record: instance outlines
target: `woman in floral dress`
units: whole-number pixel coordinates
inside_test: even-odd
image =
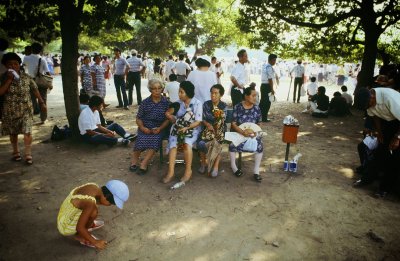
[[[95,55],[93,59],[95,63],[91,66],[92,85],[93,87],[93,95],[95,95],[99,96],[103,98],[103,100],[105,99],[106,91],[105,73],[105,69],[101,66],[101,62],[102,60],[100,55]]]
[[[233,118],[232,122],[231,127],[233,131],[237,132],[245,137],[253,137],[257,134],[250,130],[243,130],[238,126],[244,123],[249,123],[247,122],[258,124],[261,122],[261,111],[259,106],[255,105],[257,93],[254,87],[249,87],[244,90],[243,97],[243,101],[235,106],[233,110]],[[257,136],[256,140],[257,142],[257,148],[255,153],[254,174],[254,178],[257,182],[261,182],[262,178],[259,174],[259,169],[261,162],[263,154],[263,144],[260,136]],[[239,177],[243,174],[241,169],[238,169],[235,161],[237,152],[244,152],[243,148],[245,143],[244,141],[236,147],[231,143],[229,147],[231,167],[235,175]]]
[[[90,63],[90,58],[89,56],[85,56],[80,70],[81,84],[83,90],[90,96],[92,96],[92,92],[93,88],[91,72]]]
[[[206,101],[203,105],[203,122],[204,128],[200,136],[200,140],[198,142],[198,148],[200,153],[201,165],[198,171],[202,173],[206,172],[207,164],[211,159],[206,159],[206,154],[208,150],[206,144],[214,139],[221,144],[224,139],[224,134],[226,130],[226,126],[225,122],[226,116],[227,104],[221,101],[221,98],[224,94],[224,90],[223,86],[219,84],[216,84],[211,87],[210,91],[211,95],[211,100]],[[221,157],[218,152],[218,156],[214,160],[213,169],[208,169],[209,175],[213,177],[218,175],[219,162]]]
[[[1,135],[9,135],[11,144],[13,149],[12,160],[17,161],[22,161],[21,154],[18,147],[18,134],[24,134],[25,157],[25,161],[29,166],[33,163],[31,150],[32,138],[33,111],[32,102],[30,94],[31,89],[39,102],[42,112],[46,112],[46,106],[39,92],[36,84],[30,76],[20,70],[21,59],[16,53],[5,53],[1,61],[1,63],[9,70],[0,76],[0,95],[4,95],[2,123]]]
[[[176,113],[176,118],[169,110],[166,114],[166,117],[174,124],[171,129],[168,146],[169,150],[169,167],[167,175],[163,178],[163,183],[169,183],[174,176],[175,162],[178,149],[180,146],[183,148],[185,164],[185,173],[181,179],[182,185],[191,178],[192,172],[192,158],[193,160],[192,146],[197,139],[201,129],[202,113],[202,103],[194,97],[194,93],[195,87],[190,81],[184,81],[180,84],[179,95],[179,109]]]

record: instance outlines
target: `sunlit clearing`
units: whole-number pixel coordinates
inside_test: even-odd
[[[322,122],[318,122],[313,124],[315,125],[313,126],[321,126],[325,124]]]
[[[249,258],[248,260],[256,261],[260,260],[276,260],[276,254],[271,252],[268,252],[260,250],[255,253],[252,253]]]
[[[191,219],[184,221],[161,226],[160,229],[153,231],[148,234],[148,238],[159,240],[166,240],[171,237],[175,237],[177,238],[181,237],[185,237],[189,240],[197,240],[201,238],[209,235],[212,231],[219,223],[213,219],[205,217],[206,218],[195,219]]]
[[[9,201],[8,196],[4,195],[5,196],[0,196],[0,204],[3,203],[5,203]]]
[[[341,168],[339,171],[341,174],[347,178],[353,178],[354,176],[354,171],[352,169],[348,168]]]
[[[343,137],[339,136],[335,136],[331,139],[343,141],[347,141],[350,139]]]
[[[311,132],[299,132],[298,135],[298,137],[303,136],[311,135],[313,133]]]

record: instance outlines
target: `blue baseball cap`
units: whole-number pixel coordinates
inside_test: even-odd
[[[114,200],[115,204],[118,208],[123,209],[123,204],[128,200],[129,196],[129,189],[127,185],[123,182],[119,180],[111,180],[106,183],[106,187],[113,195]]]

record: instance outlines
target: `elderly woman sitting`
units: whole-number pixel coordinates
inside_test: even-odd
[[[33,111],[32,102],[30,92],[32,90],[34,95],[39,101],[42,112],[46,112],[47,110],[46,106],[39,92],[36,84],[30,76],[20,70],[21,58],[15,53],[5,53],[1,61],[1,63],[8,69],[4,74],[0,76],[0,95],[4,95],[4,99],[1,131],[2,135],[9,135],[13,150],[13,155],[12,159],[15,161],[20,161],[22,160],[20,152],[18,148],[18,134],[24,134],[25,156],[25,160],[26,164],[31,165],[33,162],[31,152],[32,137]]]
[[[257,145],[255,152],[254,174],[254,178],[257,182],[261,182],[262,179],[259,173],[259,169],[261,162],[263,154],[263,146],[261,138],[253,131],[249,129],[244,130],[239,127],[242,123],[252,123],[259,124],[261,121],[261,112],[259,107],[255,104],[257,95],[256,91],[253,87],[249,87],[244,90],[243,97],[243,101],[235,106],[233,110],[233,118],[231,126],[232,130],[240,134],[245,137],[256,137]],[[236,158],[236,152],[246,152],[245,145],[246,142],[243,142],[236,147],[232,144],[229,145],[231,168],[235,175],[239,177],[243,174],[241,169],[238,169],[235,162]]]
[[[199,170],[200,174],[205,172],[208,164],[208,170],[209,176],[215,177],[218,175],[219,161],[220,163],[221,144],[224,139],[224,134],[226,130],[226,124],[225,124],[227,104],[221,101],[221,98],[224,94],[224,87],[220,84],[215,84],[210,88],[211,100],[206,101],[203,105],[203,123],[204,127],[198,143],[198,148],[200,152],[201,164]]]
[[[180,84],[179,95],[180,100],[176,103],[179,105],[179,109],[175,111],[176,115],[175,117],[170,110],[166,112],[166,117],[174,124],[171,129],[168,146],[169,150],[169,167],[167,175],[163,179],[163,183],[169,183],[174,176],[175,163],[178,147],[184,150],[185,172],[179,184],[182,185],[191,178],[192,172],[192,157],[193,159],[192,146],[197,139],[201,129],[200,125],[202,120],[202,103],[194,97],[194,85],[188,81],[184,81]]]
[[[163,83],[157,79],[153,79],[149,81],[148,87],[151,93],[149,97],[142,101],[137,114],[136,121],[138,128],[138,132],[131,159],[131,163],[130,170],[140,175],[144,175],[147,171],[148,164],[156,152],[161,146],[163,131],[169,124],[169,122],[166,118],[165,113],[168,109],[169,101],[162,95],[163,89]],[[140,154],[147,149],[147,154],[139,165],[139,160]]]

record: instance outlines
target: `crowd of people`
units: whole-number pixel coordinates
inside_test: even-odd
[[[299,104],[301,96],[308,96],[308,101],[304,113],[310,112],[313,117],[343,116],[351,115],[350,109],[353,105],[353,94],[348,93],[346,77],[356,78],[360,66],[347,66],[318,65],[312,73],[308,72],[301,59],[296,65],[286,68],[287,62],[277,62],[278,56],[270,53],[267,60],[260,68],[261,84],[258,90],[250,80],[249,58],[245,49],[237,51],[237,60],[230,69],[230,87],[221,85],[221,77],[224,73],[223,64],[216,57],[198,56],[191,61],[183,54],[179,54],[176,61],[172,55],[165,62],[158,58],[142,57],[134,49],[126,59],[119,48],[114,48],[114,59],[96,53],[93,57],[82,54],[77,63],[77,72],[80,77],[81,89],[80,94],[81,110],[78,123],[81,139],[86,143],[112,145],[119,144],[127,145],[135,139],[129,170],[141,176],[146,175],[152,158],[161,147],[164,139],[168,140],[167,152],[170,164],[162,182],[166,184],[174,181],[177,153],[184,153],[185,171],[173,188],[183,187],[192,178],[193,148],[197,148],[200,164],[198,171],[211,177],[218,177],[222,147],[226,140],[227,124],[231,123],[229,132],[235,141],[229,144],[230,165],[233,174],[240,178],[245,170],[236,164],[237,153],[250,152],[254,154],[253,178],[255,182],[262,182],[260,167],[263,156],[263,143],[260,125],[272,120],[268,117],[270,106],[284,71],[293,79],[292,101]],[[353,185],[357,187],[368,184],[380,177],[379,196],[384,196],[398,186],[400,151],[400,93],[399,72],[397,66],[384,66],[368,86],[359,88],[357,106],[365,111],[364,140],[358,146],[361,165],[356,171],[362,176]],[[34,79],[41,75],[59,74],[60,60],[56,63],[41,55],[43,47],[35,42],[26,51],[24,59],[14,52],[5,53],[9,43],[0,38],[1,74],[0,83],[2,135],[9,135],[13,151],[12,156],[13,161],[21,161],[22,157],[18,145],[18,134],[24,134],[24,157],[27,164],[33,164],[31,148],[32,140],[32,115],[38,110],[42,122],[46,121],[47,115],[46,103],[48,90],[39,88]],[[73,190],[60,210],[58,225],[62,235],[78,235],[77,239],[83,244],[101,249],[105,247],[105,243],[92,238],[87,231],[103,226],[95,221],[97,214],[93,206],[96,202],[104,205],[117,204],[115,186],[119,186],[125,193],[119,207],[127,200],[130,191],[118,181],[114,181],[101,188],[94,184],[86,184]],[[133,89],[136,88],[138,110],[136,121],[138,129],[136,134],[129,133],[118,123],[105,121],[101,111],[110,104],[105,103],[107,82],[113,78],[118,101],[117,108],[129,110],[133,103]],[[341,90],[334,93],[330,101],[323,84],[331,80],[332,74]],[[150,96],[142,99],[141,78],[147,78]],[[226,92],[230,93],[232,107],[221,100]],[[84,206],[78,194],[94,202]],[[88,215],[81,221],[77,220],[87,208]],[[67,222],[63,217],[73,215],[73,222]],[[71,207],[71,199],[76,199]]]

